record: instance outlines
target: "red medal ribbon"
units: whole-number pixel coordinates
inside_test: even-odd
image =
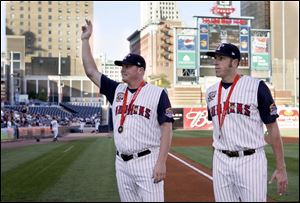
[[[122,109],[121,114],[120,126],[123,126],[127,114],[125,113],[126,111],[126,106],[128,94],[128,87],[125,92],[124,98],[123,101]],[[131,100],[129,105],[127,113],[128,112],[130,112],[133,107],[133,104],[136,99],[142,88],[145,84],[145,81],[142,81],[139,86],[137,90],[134,94]]]
[[[231,88],[226,100],[222,113],[222,118],[221,115],[221,103],[222,87],[222,80],[219,85],[218,96],[218,109],[217,107],[218,115],[219,127],[221,131],[221,129],[225,119],[227,108],[228,110],[229,104],[229,100],[233,91],[234,88],[236,84],[240,77],[240,76],[241,75],[237,74],[234,79],[233,84],[232,83]]]

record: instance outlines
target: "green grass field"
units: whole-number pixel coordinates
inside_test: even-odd
[[[207,130],[197,131],[199,130],[191,131],[180,130],[176,130],[174,131],[173,132],[173,136],[176,137],[183,137],[200,138],[208,138],[212,137],[212,132],[211,130]]]
[[[88,138],[86,139],[68,142],[62,142],[39,145],[33,145],[25,147],[13,149],[1,149],[1,201],[44,201],[56,202],[54,201],[71,202],[116,201],[120,201],[119,199],[115,177],[114,159],[115,151],[112,138]]]
[[[108,201],[106,202],[120,201],[118,194],[115,176],[114,160],[115,150],[113,139],[105,137],[99,137],[95,138],[88,138],[73,141],[42,144],[34,144],[29,146],[11,149],[1,149],[1,201],[13,202],[11,201],[44,202],[48,201],[75,202],[93,202]],[[275,193],[275,189],[274,184],[269,187],[268,195],[274,199],[280,201],[299,201],[299,144],[286,144],[284,147],[289,180],[289,186],[287,195],[279,198]],[[210,168],[211,164],[212,152],[211,147],[172,147],[173,150],[182,154]],[[211,131],[205,131],[200,133],[199,131],[174,131],[174,137],[211,137]],[[272,152],[268,146],[266,150],[269,163],[269,174],[274,170],[274,160]]]
[[[287,193],[283,196],[279,196],[276,192],[276,184],[274,183],[268,186],[268,196],[277,201],[285,201],[289,202],[294,201],[299,201],[299,144],[285,144],[284,147],[285,158],[288,176],[289,185]],[[190,159],[203,165],[211,169],[212,167],[212,160],[213,152],[212,147],[172,147],[172,150],[184,155]],[[270,146],[267,146],[265,149],[268,161],[268,180],[269,180],[275,168],[275,162],[273,152]]]

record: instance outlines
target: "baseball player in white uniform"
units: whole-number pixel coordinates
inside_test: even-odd
[[[134,54],[128,54],[122,61],[115,61],[115,65],[122,66],[121,72],[124,83],[119,83],[110,79],[98,71],[92,56],[88,40],[92,33],[92,26],[91,22],[87,20],[87,25],[83,27],[82,40],[82,46],[83,62],[86,74],[100,89],[100,93],[105,95],[112,106],[114,130],[114,138],[116,149],[116,158],[115,163],[118,188],[121,201],[142,202],[153,202],[164,201],[164,180],[166,173],[166,161],[171,142],[173,116],[169,99],[165,91],[161,88],[151,85],[143,80],[146,67],[145,60],[140,55]]]
[[[53,136],[53,141],[57,141],[58,131],[58,123],[56,117],[54,116],[51,122],[51,131],[53,132],[54,138]]]
[[[267,187],[267,161],[264,150],[266,143],[264,139],[263,124],[266,125],[268,133],[270,136],[272,148],[276,159],[276,168],[271,178],[271,181],[276,180],[279,195],[286,191],[288,182],[284,159],[282,142],[276,119],[278,116],[276,107],[270,91],[264,82],[248,76],[242,76],[238,74],[237,69],[240,59],[240,51],[235,45],[227,43],[221,43],[215,52],[208,52],[207,55],[215,58],[214,63],[217,77],[221,77],[222,80],[209,88],[206,92],[206,100],[208,107],[209,118],[213,123],[213,145],[214,149],[213,164],[213,183],[215,199],[217,202],[222,201],[232,202],[237,201],[244,201],[248,202],[261,201],[266,201]]]

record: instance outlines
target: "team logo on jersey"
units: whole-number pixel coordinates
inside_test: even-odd
[[[173,118],[174,115],[172,109],[171,108],[167,108],[165,112],[165,116],[167,116],[169,118]]]
[[[212,101],[215,97],[216,95],[216,91],[212,91],[214,92],[210,92],[208,95],[208,102]]]
[[[276,103],[272,103],[269,108],[270,110],[270,115],[277,115],[277,108],[275,104]]]
[[[124,97],[124,93],[123,92],[119,92],[118,94],[117,92],[116,102],[121,102],[122,101]]]

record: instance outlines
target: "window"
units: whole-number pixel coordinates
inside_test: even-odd
[[[21,54],[22,53],[13,53],[13,60],[20,60],[21,56],[20,58]]]

